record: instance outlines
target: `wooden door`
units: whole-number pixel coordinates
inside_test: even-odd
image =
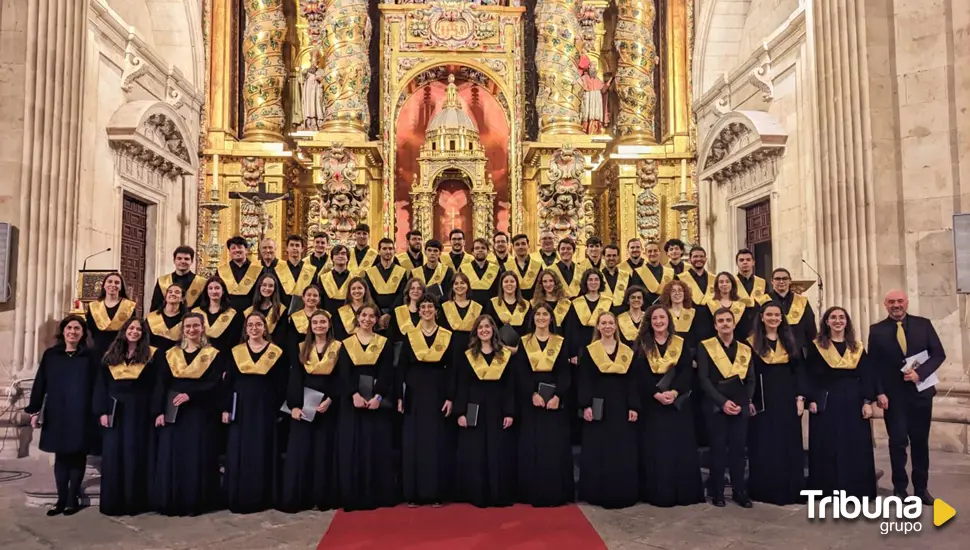
[[[765,200],[749,206],[745,208],[746,238],[746,247],[752,251],[755,261],[755,273],[760,276],[766,278],[772,269],[772,258],[770,200]]]
[[[129,298],[135,301],[138,306],[139,315],[143,313],[146,261],[146,240],[148,216],[148,204],[138,200],[126,194],[123,199],[123,203],[120,270],[126,284],[126,288]]]

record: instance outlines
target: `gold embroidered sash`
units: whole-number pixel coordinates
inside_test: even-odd
[[[229,263],[221,265],[218,269],[218,273],[224,282],[230,295],[245,295],[249,294],[262,270],[261,265],[251,262],[241,281],[237,281]]]
[[[137,380],[146,366],[152,359],[158,348],[150,347],[149,356],[148,361],[141,363],[130,363],[126,362],[116,365],[110,365],[108,368],[113,379],[117,381],[124,380]]]
[[[692,323],[695,317],[696,310],[692,308],[686,308],[681,310],[680,316],[675,315],[673,311],[670,312],[674,322],[674,328],[677,333],[685,333],[691,330]]]
[[[399,331],[402,335],[406,335],[416,327],[411,316],[412,313],[407,305],[402,305],[395,308],[395,317]]]
[[[190,364],[186,364],[184,350],[179,347],[174,347],[166,352],[166,359],[173,377],[181,379],[199,379],[207,370],[219,352],[214,348],[210,346],[206,346],[200,350],[196,356]]]
[[[276,319],[271,319],[267,313],[264,313],[267,325],[267,330],[270,334],[274,332],[278,322],[286,310],[286,306],[282,304],[279,304],[275,318]],[[244,312],[244,318],[247,318],[254,310],[254,306],[249,306]]]
[[[495,312],[501,323],[517,327],[523,325],[525,321],[530,308],[527,302],[524,301],[516,303],[514,311],[509,311],[509,306],[503,298],[496,297],[491,299],[491,303]]]
[[[554,311],[557,326],[561,327],[569,311],[572,306],[572,302],[567,298],[563,298],[555,304]]]
[[[162,337],[171,341],[176,341],[180,339],[182,334],[182,324],[181,319],[175,326],[168,327],[165,321],[165,318],[160,310],[151,313],[147,316],[146,320],[149,326],[151,333],[157,336]]]
[[[619,270],[617,272],[616,286],[614,288],[610,288],[605,272],[603,276],[603,290],[602,294],[611,298],[613,306],[618,307],[623,305],[624,296],[629,285],[630,274]]]
[[[793,327],[799,323],[808,306],[808,298],[799,294],[794,294],[791,306],[786,316],[789,323]]]
[[[354,366],[370,366],[376,364],[388,339],[375,333],[365,349],[356,335],[352,335],[343,341],[343,345],[347,352]]]
[[[735,276],[735,280],[738,294],[742,302],[749,307],[753,307],[756,303],[761,304],[768,300],[765,293],[766,283],[764,279],[758,276],[754,276],[754,281],[750,295],[743,285],[740,274]]]
[[[363,259],[358,263],[356,254],[357,250],[356,247],[351,247],[349,250],[348,270],[350,271],[352,276],[359,272],[367,270],[374,265],[378,257],[378,251],[368,247]]]
[[[830,368],[842,370],[852,370],[856,369],[864,351],[864,348],[861,342],[856,343],[856,351],[853,351],[847,347],[844,355],[840,355],[833,342],[828,348],[823,348],[816,339],[814,343],[820,354]]]
[[[205,290],[206,284],[206,278],[195,275],[188,287],[184,291],[184,295],[183,300],[187,307],[192,308],[198,299]],[[166,292],[173,283],[173,274],[162,275],[157,282],[163,296]]]
[[[328,271],[320,274],[319,278],[318,278],[328,298],[336,300],[346,300],[349,286],[349,282],[352,277],[349,272],[342,285],[337,286],[334,276],[333,271]]]
[[[676,277],[681,281],[690,289],[694,306],[697,307],[704,305],[709,301],[713,299],[714,289],[714,282],[715,278],[709,273],[705,272],[708,281],[706,290],[702,290],[697,282],[692,275],[690,270],[686,270]]]
[[[541,270],[541,262],[535,261],[530,257],[526,257],[526,262],[527,261],[524,274],[515,259],[512,260],[512,264],[514,264],[515,268],[510,270],[516,275],[519,282],[519,287],[522,289],[528,289],[533,287]]]
[[[590,356],[599,371],[605,374],[626,374],[633,359],[633,350],[617,340],[616,358],[611,360],[603,345],[601,340],[598,340],[587,346]]]
[[[661,280],[658,281],[646,262],[638,268],[635,271],[643,282],[646,288],[649,293],[657,295],[661,294],[665,286],[675,278],[675,274],[672,268],[666,266],[662,266],[662,271]]]
[[[475,263],[462,263],[461,271],[468,276],[471,290],[489,290],[492,286],[499,273],[498,265],[493,263],[488,263],[485,271],[481,277],[479,277],[474,267]]]
[[[577,317],[582,325],[589,327],[594,326],[597,318],[601,312],[609,311],[612,304],[611,300],[605,296],[601,295],[596,305],[591,312],[588,303],[585,297],[581,297],[575,298],[572,302],[572,308],[576,311]]]
[[[407,270],[399,265],[394,264],[386,281],[377,266],[369,267],[366,271],[367,278],[374,292],[379,295],[384,295],[393,294],[397,292],[404,277],[408,274]]]
[[[420,267],[420,264],[415,264],[410,256],[409,252],[405,251],[400,253],[396,255],[396,259],[401,266],[408,271],[413,271],[416,267]]]
[[[474,355],[472,350],[466,350],[465,355],[479,380],[486,381],[495,381],[500,380],[512,354],[505,350],[495,353],[491,362],[492,363],[488,363],[483,355]]]
[[[551,334],[546,344],[545,351],[540,347],[538,338],[533,333],[522,339],[523,347],[530,363],[532,372],[551,372],[565,341],[562,336]]]
[[[338,308],[338,314],[345,330],[348,335],[353,334],[356,329],[355,324],[356,312],[349,303]]]
[[[440,262],[455,271],[460,271],[464,266],[473,263],[473,255],[464,252],[458,266],[455,266],[450,252],[446,252],[441,254]]]
[[[571,280],[567,281],[557,262],[553,267],[554,272],[560,280],[563,286],[564,291],[567,297],[574,298],[579,295],[581,288],[580,281],[581,283],[582,274],[578,265],[574,267],[573,274]]]
[[[309,324],[309,316],[304,309],[291,314],[290,319],[296,330],[300,335],[306,335]]]
[[[738,323],[745,312],[746,306],[745,302],[738,300],[740,301],[734,301],[729,308],[733,314],[735,323]],[[719,300],[712,299],[708,301],[708,307],[712,314],[713,314],[722,307],[723,307]]]
[[[788,353],[781,341],[777,341],[774,349],[773,350],[769,344],[768,349],[768,353],[765,355],[759,355],[764,363],[772,365],[783,364],[787,364],[790,360]],[[754,335],[748,338],[749,345],[750,343],[753,349]]]
[[[683,351],[684,341],[681,337],[674,335],[668,336],[667,348],[663,356],[660,355],[658,346],[655,341],[647,353],[647,358],[651,371],[655,374],[664,374],[678,363]]]
[[[627,341],[632,342],[637,338],[641,326],[634,322],[632,316],[629,311],[620,314],[617,318],[617,323],[622,335]],[[643,320],[642,316],[640,323],[642,324]]]
[[[540,264],[540,270],[546,267],[550,267],[554,265],[560,261],[560,256],[559,258],[558,252],[554,252],[550,257],[551,263],[546,263],[546,258],[543,254],[541,250],[535,252],[530,255],[531,258]]]
[[[707,351],[712,361],[719,371],[725,380],[735,375],[743,379],[746,377],[752,354],[752,349],[745,344],[737,341],[737,348],[735,360],[731,363],[721,343],[717,337],[705,339],[702,343]]]
[[[194,313],[198,313],[202,315],[205,323],[205,333],[208,338],[218,338],[223,334],[230,324],[237,313],[235,309],[229,308],[218,315],[215,322],[210,325],[208,313],[198,306],[191,311]]]
[[[476,302],[470,301],[469,305],[464,318],[461,316],[456,303],[452,300],[442,304],[442,310],[449,325],[452,331],[470,332],[475,320],[482,314],[482,306]]]
[[[416,278],[424,283],[428,286],[439,284],[443,282],[449,268],[439,261],[434,270],[430,278],[426,280],[424,270],[424,266],[420,266],[412,269],[411,273],[412,277]]]
[[[242,343],[232,348],[232,354],[239,372],[243,374],[266,375],[275,364],[277,359],[282,356],[282,349],[271,343],[268,344],[259,360],[253,361],[251,352],[247,343]]]
[[[338,341],[330,341],[322,354],[317,353],[315,344],[311,343],[312,349],[311,349],[308,361],[304,364],[304,368],[307,374],[314,375],[330,375],[336,366],[342,344]],[[301,353],[307,344],[304,342],[300,344]]]
[[[134,301],[123,298],[118,305],[113,319],[108,316],[107,308],[102,300],[93,302],[89,304],[89,312],[98,329],[103,332],[119,331],[126,321],[132,316],[136,309],[136,305]]]
[[[314,266],[309,262],[301,262],[300,267],[300,272],[297,280],[294,280],[288,261],[278,261],[274,269],[282,288],[282,292],[287,295],[302,295],[303,290],[312,283],[316,270]]]
[[[409,332],[407,336],[416,359],[420,362],[429,363],[434,363],[440,361],[447,350],[452,337],[451,331],[438,326],[433,342],[430,348],[426,341],[424,334],[419,330],[413,330]]]

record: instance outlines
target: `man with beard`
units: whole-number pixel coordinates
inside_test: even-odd
[[[602,272],[603,276],[602,294],[612,297],[612,307],[613,311],[617,311],[623,306],[623,302],[626,291],[631,285],[632,277],[630,273],[622,270],[618,267],[620,255],[619,247],[614,244],[608,244],[604,250],[604,259]]]
[[[423,240],[421,232],[416,230],[410,230],[406,236],[408,247],[406,251],[396,255],[396,259],[397,263],[409,271],[411,271],[425,263],[422,253],[422,242]]]
[[[385,237],[379,241],[379,261],[374,265],[366,269],[364,273],[370,287],[372,298],[381,310],[381,314],[378,321],[378,327],[382,330],[387,328],[391,319],[392,313],[395,303],[403,293],[410,272],[395,262],[394,252],[395,246],[392,240]]]
[[[771,279],[772,289],[769,293],[770,300],[779,304],[791,327],[799,350],[804,350],[817,336],[817,327],[815,315],[807,297],[791,292],[791,273],[785,268],[776,268],[772,273]]]
[[[251,262],[248,257],[248,242],[242,237],[237,235],[230,238],[226,244],[229,254],[229,262],[220,266],[217,272],[227,286],[229,304],[240,313],[253,304],[253,292],[256,281],[262,270],[262,266],[258,263]]]
[[[544,267],[551,267],[560,259],[557,253],[555,236],[551,231],[545,230],[540,234],[540,250],[533,255],[535,259],[543,263]]]
[[[411,276],[425,283],[427,292],[436,296],[439,301],[450,292],[454,271],[440,261],[443,246],[441,242],[435,239],[431,239],[425,245],[424,264],[414,268],[411,272]]]
[[[755,261],[752,251],[745,248],[738,251],[736,255],[736,262],[738,269],[738,273],[736,277],[737,289],[740,299],[746,306],[751,307],[762,304],[768,301],[769,299],[766,293],[766,283],[764,279],[754,274]]]
[[[641,267],[644,261],[642,255],[642,244],[638,239],[634,238],[629,240],[627,244],[628,256],[627,260],[622,264],[620,268],[629,273],[634,274],[637,268]]]
[[[465,241],[465,236],[463,230],[456,228],[449,233],[449,238],[451,246],[451,251],[447,254],[441,257],[441,262],[456,272],[460,271],[465,265],[472,263],[472,256],[466,253],[464,249]]]
[[[708,300],[713,299],[714,291],[715,276],[705,270],[707,258],[705,249],[699,246],[693,246],[690,251],[689,257],[691,269],[684,271],[677,275],[678,279],[684,282],[691,291],[693,303],[696,308],[701,309],[707,306]]]
[[[485,308],[489,305],[491,298],[496,295],[496,291],[498,284],[499,266],[487,260],[489,243],[483,238],[476,238],[473,242],[472,254],[474,259],[471,263],[466,263],[461,267],[461,271],[468,276],[470,283],[469,298]]]
[[[668,258],[667,266],[673,269],[674,273],[678,275],[684,272],[685,266],[682,259],[686,246],[684,242],[675,238],[667,241],[664,246],[664,251]]]
[[[489,254],[488,261],[498,264],[500,273],[510,269],[509,241],[509,237],[507,233],[499,231],[494,234],[493,239],[493,253]]]
[[[329,236],[326,232],[318,232],[313,235],[313,249],[310,254],[306,256],[305,260],[315,267],[315,271],[314,278],[316,279],[323,270],[332,267],[329,252],[330,247]]]
[[[512,239],[512,244],[514,252],[514,261],[508,263],[506,268],[513,272],[517,277],[519,282],[519,287],[524,299],[531,301],[533,297],[539,274],[545,266],[543,262],[530,255],[530,245],[528,236],[524,234],[517,234]]]
[[[368,243],[370,230],[369,225],[361,223],[356,226],[354,232],[355,245],[350,253],[348,268],[353,276],[360,275],[374,264],[378,257],[378,252],[370,248]]]
[[[645,305],[651,305],[657,301],[662,293],[664,286],[675,278],[675,273],[671,267],[662,265],[660,261],[661,257],[659,244],[653,242],[646,244],[646,262],[639,268],[635,272],[636,282],[632,283],[642,285],[648,293],[645,297]]]

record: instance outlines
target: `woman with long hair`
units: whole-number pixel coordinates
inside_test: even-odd
[[[598,270],[591,268],[583,272],[580,282],[580,294],[572,301],[572,305],[565,322],[568,329],[568,336],[570,344],[569,357],[578,359],[592,339],[596,323],[600,313],[611,310],[612,304],[612,298],[601,293],[603,277]]]
[[[93,350],[100,359],[114,340],[125,322],[136,314],[137,304],[128,298],[126,286],[120,273],[115,272],[107,274],[102,281],[98,300],[90,303],[87,308],[86,319],[86,327],[91,337]]]
[[[333,322],[335,338],[339,341],[343,341],[355,331],[357,315],[361,307],[372,302],[369,286],[364,278],[360,276],[353,276],[347,282],[347,299],[345,303],[337,308],[336,315],[331,318]]]
[[[206,290],[199,301],[199,305],[191,311],[204,315],[205,333],[209,343],[222,353],[227,354],[235,344],[239,342],[241,336],[243,323],[242,315],[230,306],[227,288],[225,282],[218,275],[214,275],[206,281]]]
[[[336,367],[342,345],[334,337],[330,313],[318,309],[309,318],[310,329],[300,347],[299,362],[290,367],[286,398],[292,417],[282,478],[279,509],[291,513],[316,508],[322,511],[338,507],[338,481],[336,473],[336,430],[341,389]],[[303,411],[305,388],[321,393],[324,397],[312,411]]]
[[[619,335],[622,342],[632,348],[636,341],[643,325],[643,320],[647,318],[644,312],[645,300],[646,292],[645,288],[638,285],[627,287],[623,299],[623,307],[625,311],[617,315],[617,320]]]
[[[405,283],[405,292],[402,305],[395,307],[392,322],[391,339],[395,342],[401,342],[407,339],[407,334],[417,326],[421,319],[418,309],[418,304],[424,296],[426,290],[424,282],[417,278],[412,277]]]
[[[320,307],[322,291],[315,283],[310,283],[301,293],[303,308],[298,311],[290,312],[287,330],[287,346],[285,350],[289,364],[294,365],[299,364],[300,347],[310,332],[310,318]]]
[[[470,292],[471,286],[470,280],[465,273],[457,271],[452,279],[451,298],[441,304],[441,321],[443,326],[452,332],[453,343],[452,348],[457,356],[452,364],[457,365],[461,363],[461,356],[467,348],[472,328],[476,319],[482,314],[483,308],[479,303],[472,301]]]
[[[277,417],[285,390],[288,366],[283,349],[270,341],[267,321],[260,312],[250,312],[245,319],[245,341],[233,348],[227,362],[228,366],[225,383],[228,390],[222,411],[222,423],[229,425],[224,484],[229,509],[237,514],[258,512],[273,507],[277,488],[277,464],[278,458]]]
[[[639,488],[637,425],[641,405],[639,387],[637,383],[633,350],[618,340],[616,316],[607,310],[599,312],[594,323],[593,342],[584,348],[579,362],[577,391],[579,406],[582,410],[582,450],[578,493],[580,500],[607,508],[622,508],[637,504]]]
[[[47,511],[47,515],[72,515],[80,509],[81,484],[94,428],[91,419],[92,391],[101,354],[85,345],[87,335],[84,317],[69,315],[59,321],[57,343],[43,352],[35,377],[29,404],[24,411],[30,415],[31,427],[36,429],[42,422],[39,446],[42,451],[54,454],[54,475],[58,498],[56,504]]]
[[[862,343],[858,339],[846,309],[836,306],[824,311],[814,344],[808,348],[807,369],[811,388],[809,430],[809,475],[807,485],[809,489],[820,490],[828,496],[839,489],[854,497],[874,497],[876,493],[876,481],[870,420],[876,398],[874,372]]]
[[[515,502],[516,484],[515,437],[512,428],[515,403],[512,368],[507,368],[512,355],[499,340],[497,323],[489,315],[481,315],[474,322],[466,352],[456,358],[457,382],[454,410],[459,426],[457,448],[456,500],[480,507],[509,506]]]
[[[518,495],[520,501],[538,507],[563,505],[574,500],[573,458],[570,442],[570,423],[572,410],[565,403],[572,380],[564,337],[555,334],[555,315],[553,307],[544,301],[535,306],[533,313],[534,332],[523,337],[514,361],[514,377],[521,414],[518,429]]]
[[[500,329],[507,325],[511,326],[520,337],[525,335],[529,329],[528,319],[530,315],[531,307],[528,301],[524,299],[519,287],[518,277],[511,271],[505,271],[499,277],[499,281],[496,297],[491,298],[489,306],[489,313],[496,321]]]
[[[281,292],[278,281],[272,273],[264,272],[257,280],[252,305],[244,310],[243,317],[248,320],[250,314],[256,312],[262,314],[265,319],[269,334],[268,339],[274,343],[282,346],[286,346],[286,333],[288,325],[288,316],[287,307],[281,301]],[[246,332],[244,327],[244,338]]]
[[[399,490],[396,484],[397,474],[393,459],[393,418],[397,397],[394,392],[395,378],[392,347],[386,338],[373,332],[381,311],[375,303],[367,302],[357,312],[356,330],[342,342],[338,368],[343,381],[337,445],[340,498],[344,510],[348,511],[393,506],[399,502]]]
[[[404,499],[411,506],[430,504],[437,507],[450,498],[454,472],[455,424],[452,414],[455,386],[454,370],[452,362],[454,356],[452,332],[437,325],[437,306],[433,296],[425,295],[420,298],[418,305],[420,320],[416,328],[408,332],[403,343],[399,365],[400,378],[398,408],[404,415],[402,442],[402,478]]]
[[[660,303],[671,315],[674,333],[684,339],[686,348],[690,351],[692,356],[696,358],[696,349],[702,339],[706,338],[710,332],[707,325],[713,323],[710,313],[704,308],[696,308],[693,303],[691,291],[684,282],[674,279],[665,285],[661,294]]]
[[[108,349],[99,368],[94,394],[94,409],[102,428],[102,453],[100,507],[101,513],[113,516],[138,514],[149,510],[148,492],[152,415],[151,401],[157,366],[152,360],[157,349],[150,346],[146,322],[133,316],[123,326],[118,336]]]
[[[164,305],[162,309],[151,312],[146,318],[146,323],[149,333],[150,344],[162,353],[173,347],[181,339],[182,327],[182,319],[185,312],[185,308],[182,295],[183,291],[181,287],[173,284],[169,286],[164,295]]]
[[[754,353],[753,361],[758,387],[756,394],[754,415],[749,421],[748,446],[749,476],[748,485],[752,500],[781,505],[792,504],[802,501],[800,493],[804,488],[804,457],[800,416],[804,408],[805,380],[796,341],[779,304],[769,300],[761,306],[760,313],[756,316],[753,335],[750,339]]]
[[[643,314],[646,320],[634,342],[636,370],[640,376],[642,413],[637,422],[639,437],[639,484],[641,500],[655,506],[688,505],[705,502],[696,442],[693,431],[692,409],[688,395],[691,390],[692,360],[683,338],[673,333],[673,322],[668,311],[660,305],[653,305]]]
[[[713,322],[713,313],[721,308],[730,309],[735,316],[735,338],[742,341],[747,339],[751,334],[756,308],[747,306],[745,302],[741,300],[737,288],[737,280],[733,275],[727,272],[719,272],[715,279],[713,297],[707,304]],[[713,331],[713,323],[711,329]]]
[[[554,310],[556,333],[563,336],[567,335],[565,323],[572,304],[566,294],[561,281],[555,270],[546,267],[539,275],[532,301],[534,306],[543,303],[549,304]]]
[[[168,516],[193,516],[209,511],[217,505],[219,493],[219,443],[216,437],[222,394],[220,382],[224,373],[223,358],[219,351],[209,345],[204,333],[204,315],[190,312],[183,317],[182,337],[178,345],[155,357],[158,362],[158,376],[153,392],[152,411],[157,429],[155,464],[150,486],[150,499],[153,510]]]

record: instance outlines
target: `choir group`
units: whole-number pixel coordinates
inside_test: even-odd
[[[875,495],[876,483],[870,427],[873,403],[887,409],[892,377],[881,375],[878,353],[867,354],[846,309],[829,307],[818,322],[806,297],[791,292],[791,276],[784,267],[773,270],[769,285],[754,273],[754,257],[747,249],[737,253],[738,273],[708,273],[705,249],[673,240],[664,244],[665,264],[658,244],[630,240],[622,262],[619,246],[589,237],[582,261],[574,260],[575,242],[544,233],[535,252],[525,235],[475,239],[468,254],[462,230],[451,231],[448,248],[409,232],[407,250],[397,254],[390,238],[370,249],[368,226],[360,225],[352,248],[330,244],[327,234],[317,234],[307,256],[303,237],[290,236],[281,260],[271,239],[260,242],[257,262],[250,260],[247,240],[237,236],[227,242],[229,261],[208,279],[192,273],[194,250],[180,246],[174,253],[175,271],[158,279],[147,317],[139,318],[118,272],[104,278],[100,299],[89,304],[85,315],[62,319],[57,344],[43,353],[27,411],[42,427],[40,449],[55,454],[54,470],[59,499],[48,515],[77,513],[86,455],[102,454],[100,509],[105,514],[195,515],[224,506],[236,513],[342,508],[349,510],[465,502],[480,506],[555,506],[578,500],[614,509],[644,502],[663,507],[705,502],[705,490],[715,506],[725,506],[725,470],[729,471],[732,498],[746,509],[754,501],[782,504],[799,502],[801,489],[842,490],[857,496]],[[810,410],[809,473],[806,480],[800,415]],[[710,447],[710,482],[703,483],[698,447]],[[926,477],[917,479],[914,441],[914,488],[925,493]],[[574,448],[580,448],[578,483],[574,484]],[[927,363],[917,376],[927,377],[937,365]]]

